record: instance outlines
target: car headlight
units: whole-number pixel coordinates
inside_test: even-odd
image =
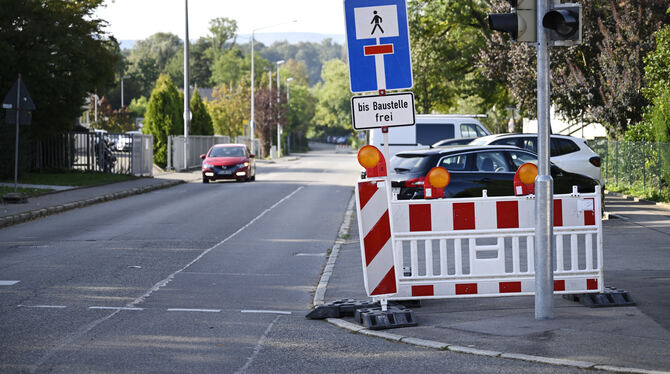
[[[202,165],[203,168],[214,168],[214,166],[210,164],[204,163]]]
[[[248,166],[248,163],[241,163],[237,165],[237,168],[242,168]]]

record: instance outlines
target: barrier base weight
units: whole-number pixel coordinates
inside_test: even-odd
[[[373,302],[369,300],[341,299],[319,306],[306,315],[306,318],[311,319],[339,318],[341,317],[354,316],[357,309],[363,309],[377,307],[381,305],[377,302]]]
[[[380,307],[363,309],[356,310],[354,319],[370,330],[378,330],[395,328],[416,326],[417,322],[413,311],[400,306],[393,305],[388,307],[386,311],[382,311]]]
[[[625,306],[632,306],[636,305],[629,293],[629,292],[611,287],[605,287],[604,292],[600,293],[563,295],[565,299],[581,303],[583,305],[591,308]]]

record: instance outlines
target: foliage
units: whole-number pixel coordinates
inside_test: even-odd
[[[220,135],[227,135],[234,137],[244,134],[244,122],[250,117],[250,111],[249,94],[248,90],[240,85],[231,90],[228,86],[221,85],[214,88],[212,101],[206,102],[207,109],[212,119],[214,133]]]
[[[617,137],[623,134],[629,123],[639,121],[646,103],[640,92],[644,84],[641,73],[642,59],[654,46],[652,35],[667,18],[664,12],[668,4],[663,0],[642,0],[638,2],[625,2],[610,0],[583,0],[583,41],[582,45],[566,48],[552,48],[552,99],[558,110],[571,121],[580,121],[587,117],[593,121],[604,123],[611,136]],[[487,39],[486,49],[480,53],[480,63],[486,76],[504,83],[523,114],[534,116],[536,109],[536,88],[534,48],[522,43],[509,43],[507,36],[500,33],[493,33]],[[495,12],[505,12],[509,10],[508,2],[500,0],[491,0],[491,10]]]
[[[103,29],[105,23],[95,16],[96,9],[102,4],[103,0],[82,0],[78,1],[54,0],[26,0],[22,1],[0,0],[0,55],[2,59],[0,66],[0,92],[4,95],[16,81],[20,72],[37,109],[33,114],[33,126],[24,129],[41,138],[72,129],[88,93],[105,87],[114,82],[114,71],[118,61],[118,45],[115,39],[106,35]]]
[[[143,59],[150,59],[154,60],[159,72],[163,71],[173,57],[183,50],[183,42],[178,36],[170,33],[165,33],[159,32],[145,39],[137,41],[130,53],[129,62],[134,64]]]
[[[295,84],[296,80],[293,80],[290,86],[290,98],[288,102],[287,119],[287,123],[284,132],[284,137],[291,137],[291,150],[294,151],[298,149],[303,150],[307,149],[306,135],[309,127],[312,123],[315,114],[316,106],[316,99],[312,94],[306,85]],[[287,143],[284,139],[281,144],[286,145]]]
[[[279,107],[277,104],[277,95],[276,91],[272,92],[266,88],[260,88],[255,95],[255,122],[256,132],[259,136],[261,144],[261,157],[268,157],[270,153],[270,149],[273,143],[273,137],[275,136],[277,128],[277,122],[280,121],[282,126],[286,126],[287,119],[285,95],[279,95],[280,100]]]
[[[248,75],[250,71],[250,65],[246,65],[246,60],[241,50],[237,48],[233,48],[217,55],[212,68],[212,73],[211,82],[216,85],[220,85],[223,84],[231,86],[237,86],[240,80]]]
[[[650,101],[659,96],[662,91],[670,87],[670,26],[665,26],[655,34],[656,45],[656,49],[648,54],[644,59],[645,67],[645,78],[647,82],[647,86],[643,91]]]
[[[315,112],[314,122],[317,129],[316,131],[331,134],[340,134],[351,131],[352,127],[350,113],[350,99],[351,95],[349,87],[349,81],[348,70],[346,64],[340,60],[332,60],[325,63],[322,72],[322,83],[317,84],[314,88],[315,95],[318,99]]]
[[[632,142],[647,142],[655,140],[654,129],[648,121],[642,121],[635,124],[628,127],[628,128],[624,135],[624,140]]]
[[[128,110],[135,114],[138,117],[144,117],[145,115],[148,104],[148,99],[144,96],[140,97],[132,100],[129,106],[128,105]]]
[[[214,131],[212,123],[212,119],[206,108],[205,104],[204,104],[196,86],[190,102],[190,109],[192,112],[192,119],[190,123],[190,127],[189,134],[194,135],[213,135]]]
[[[167,139],[169,135],[176,135],[182,133],[183,125],[183,107],[178,90],[168,75],[163,74],[159,78],[149,100],[144,122],[144,127],[143,131],[153,135],[154,141],[154,162],[163,168],[167,163]]]
[[[490,88],[475,72],[476,68],[475,64],[478,52],[485,44],[483,30],[487,30],[486,15],[481,1],[416,0],[408,3],[408,12],[412,49],[412,59],[417,111],[421,113],[430,113],[434,111],[447,112],[452,110],[459,98],[474,95],[487,99],[486,93]]]
[[[97,128],[106,130],[111,133],[120,133],[128,131],[136,130],[136,124],[131,112],[127,108],[113,109],[109,101],[104,97],[99,100],[98,107],[99,118],[95,126]],[[89,111],[94,111],[92,107]],[[92,102],[91,105],[95,105]]]

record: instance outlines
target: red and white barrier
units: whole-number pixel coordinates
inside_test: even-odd
[[[391,200],[383,180],[366,179],[358,183],[356,193],[359,210],[359,223],[366,287],[369,295],[393,299],[450,298],[500,296],[534,295],[534,270],[535,196],[518,196],[420,200]],[[596,188],[595,193],[579,194],[574,188],[572,194],[554,195],[554,293],[559,294],[602,292],[604,287],[600,190]]]
[[[375,178],[360,182],[356,185],[356,198],[358,214],[358,219],[365,286],[368,296],[378,296],[391,295],[397,293],[397,282],[396,269],[394,265],[393,237],[391,227],[391,220],[388,202],[389,194],[385,180]]]

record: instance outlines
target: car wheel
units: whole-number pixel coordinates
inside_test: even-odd
[[[254,174],[250,179],[250,181],[255,181],[256,179]]]
[[[203,176],[202,181],[202,183],[206,184],[209,183],[209,179],[208,178]]]

